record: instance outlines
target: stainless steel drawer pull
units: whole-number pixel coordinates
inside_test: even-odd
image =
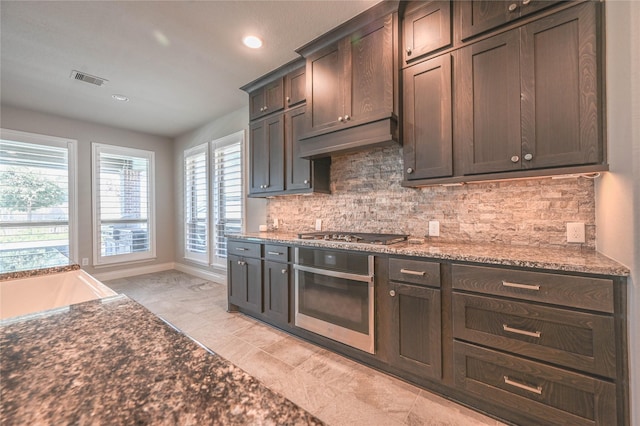
[[[239,251],[246,251],[249,249],[241,247],[237,247],[236,250]]]
[[[411,275],[421,276],[425,276],[426,272],[424,271],[416,271],[405,269],[404,268],[400,270],[401,273]]]
[[[266,252],[270,255],[282,256],[284,253],[277,252],[271,251]]]
[[[534,393],[538,395],[542,395],[542,387],[540,386],[533,387],[510,379],[508,376],[503,376],[504,382],[506,384]]]
[[[540,285],[530,285],[526,284],[514,283],[506,281],[502,281],[502,285],[505,287],[517,288],[529,290],[539,291],[540,289]]]
[[[541,336],[541,332],[539,331],[532,332],[524,330],[513,328],[505,324],[503,324],[503,330],[509,332],[528,336],[538,338],[542,337]]]

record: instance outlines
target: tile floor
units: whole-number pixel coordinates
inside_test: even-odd
[[[155,273],[104,282],[116,291],[126,294],[212,350],[260,380],[271,389],[283,395],[330,425],[365,425],[369,426],[418,425],[502,425],[502,423],[338,355],[279,331],[242,314],[226,312],[226,286],[176,271]]]

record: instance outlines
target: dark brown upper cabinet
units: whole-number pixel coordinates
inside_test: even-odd
[[[284,78],[279,78],[256,90],[249,93],[250,113],[250,121],[264,116],[274,112],[281,111],[284,107]]]
[[[284,177],[285,173],[284,158],[284,146],[285,142],[284,135],[284,114],[277,114],[277,115],[253,122],[250,126],[249,144],[250,168],[250,178],[249,195],[266,194],[284,190]]]
[[[306,120],[306,132],[301,143],[301,155],[308,158],[320,158],[334,153],[350,151],[366,146],[372,146],[398,141],[397,133],[398,85],[398,27],[397,12],[391,13],[387,10],[382,16],[370,17],[384,9],[388,9],[391,2],[383,2],[378,6],[374,7],[355,21],[351,21],[297,51],[306,58],[307,103]]]
[[[303,66],[289,73],[285,76],[284,83],[285,108],[293,107],[305,101],[306,99],[306,90],[305,67]]]
[[[330,192],[329,180],[330,174],[330,165],[331,161],[330,157],[314,160],[305,159],[300,157],[300,140],[305,128],[305,120],[306,106],[304,105],[291,109],[285,113],[286,174],[286,189],[287,193],[308,192],[312,189],[316,192]]]
[[[453,176],[452,104],[451,54],[446,54],[404,69],[403,74],[403,98],[404,106],[403,124],[405,180],[435,178]]]
[[[562,1],[542,0],[475,0],[471,1],[457,2],[456,6],[460,8],[460,39],[465,40],[477,35],[488,31],[510,22],[561,2]]]
[[[403,64],[407,65],[435,51],[452,45],[452,22],[451,1],[431,1],[423,2],[417,1],[415,2],[409,2],[406,8],[402,22],[403,40]]]
[[[457,111],[456,120],[458,128],[456,143],[461,161],[459,173],[463,175],[595,164],[602,164],[604,159],[601,100],[601,79],[598,66],[597,3],[587,2],[463,48],[456,53],[455,77]]]

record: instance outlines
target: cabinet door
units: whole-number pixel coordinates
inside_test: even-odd
[[[451,57],[448,53],[437,58],[415,65],[404,70],[404,154],[405,176],[406,180],[452,176],[453,170],[452,155],[452,114]]]
[[[288,74],[285,78],[285,99],[286,107],[291,107],[306,100],[306,79],[305,66]]]
[[[342,119],[342,125],[359,124],[390,116],[394,110],[394,88],[393,35],[392,31],[393,27],[392,14],[370,24],[353,36],[346,39],[345,65],[344,90],[344,112]]]
[[[600,87],[597,65],[596,4],[587,3],[561,12],[522,27],[521,60],[522,86],[522,144],[523,168],[538,168],[598,163],[603,160],[600,147],[602,120],[598,106]]]
[[[228,294],[229,302],[238,306],[249,310],[256,313],[262,313],[262,276],[261,259],[246,258],[230,255],[227,262],[228,286]]]
[[[307,130],[311,133],[318,133],[343,124],[337,119],[344,116],[344,86],[346,82],[344,70],[343,49],[340,48],[340,43],[335,43],[313,54],[307,59],[306,72],[308,106],[307,121]]]
[[[391,282],[390,286],[393,303],[391,318],[392,326],[390,352],[390,361],[393,366],[422,377],[437,379],[442,378],[441,357],[441,309],[440,290]]]
[[[428,2],[416,2],[419,6],[415,8],[412,5],[408,6],[409,10],[405,15],[403,19],[403,25],[404,47],[403,52],[404,63],[407,64],[434,51],[448,46],[452,43],[451,28],[451,1],[430,1]]]
[[[299,157],[299,141],[305,129],[305,119],[306,107],[302,106],[289,111],[285,115],[285,121],[286,133],[285,137],[286,143],[286,190],[305,189],[311,188],[311,161]]]
[[[284,115],[280,114],[254,123],[250,127],[250,194],[258,194],[267,192],[284,191]]]
[[[282,77],[272,82],[271,82],[249,94],[250,112],[250,121],[274,112],[278,111],[284,108],[284,80]]]
[[[520,1],[484,0],[464,1],[457,5],[460,7],[460,38],[464,40],[473,36],[492,29],[516,19],[520,17]]]
[[[519,30],[514,30],[490,38],[461,49],[457,54],[457,61],[454,68],[456,75],[457,116],[459,128],[459,139],[456,143],[461,152],[461,167],[463,175],[516,170],[521,169],[520,99]]]
[[[261,88],[249,94],[250,114],[250,120],[256,119],[263,115],[264,111],[265,102],[265,91]]]
[[[289,308],[289,283],[290,269],[288,264],[270,261],[264,261],[263,269],[264,271],[263,277],[264,291],[264,315],[269,318],[283,325],[288,324],[289,318],[288,314]]]

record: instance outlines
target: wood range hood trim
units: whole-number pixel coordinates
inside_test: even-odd
[[[398,127],[398,119],[393,116],[360,125],[347,128],[339,129],[333,132],[302,138],[299,143],[299,156],[308,159],[316,159],[330,156],[334,154],[340,154],[366,150],[375,147],[399,144]]]

